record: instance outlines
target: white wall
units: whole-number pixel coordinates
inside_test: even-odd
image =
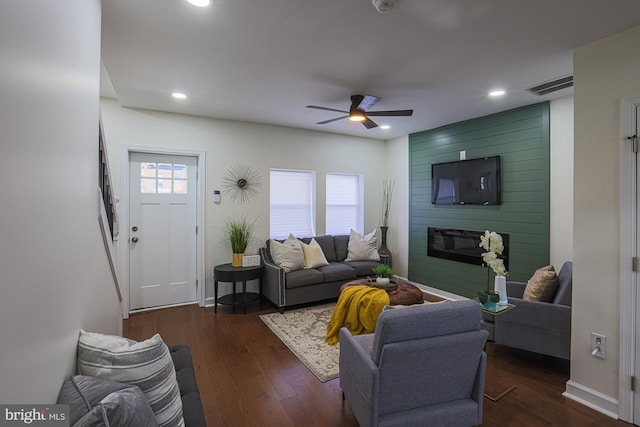
[[[123,146],[134,146],[176,148],[206,152],[206,248],[207,296],[212,298],[211,268],[216,265],[231,262],[231,253],[224,243],[222,231],[227,218],[247,213],[249,219],[257,219],[257,234],[262,245],[269,236],[269,168],[309,170],[316,171],[317,235],[324,234],[325,214],[324,210],[325,176],[326,172],[338,172],[364,174],[365,180],[365,232],[380,226],[382,205],[382,183],[386,176],[386,145],[383,141],[282,127],[121,108],[115,100],[103,98],[100,103],[112,170],[116,178],[114,185],[117,196],[123,194],[120,181]],[[212,198],[213,190],[222,190],[221,180],[227,168],[235,164],[249,164],[261,174],[262,188],[258,198],[245,205],[233,203],[228,195],[222,192],[222,204],[214,204]],[[253,245],[246,253],[257,253],[258,245]],[[126,230],[123,230],[122,242],[127,240]],[[125,247],[120,256],[127,256]]]
[[[564,262],[573,260],[573,151],[574,147],[573,118],[573,96],[550,101],[550,262],[558,272]]]
[[[392,255],[392,266],[396,274],[402,277],[407,277],[408,273],[408,253],[409,231],[409,155],[408,136],[404,136],[387,141],[387,178],[395,180],[395,188],[389,216],[388,245],[387,245]]]
[[[0,195],[2,199],[0,236],[0,403],[55,403],[63,379],[74,372],[76,348],[79,329],[118,334],[122,331],[121,312],[108,264],[98,222],[97,181],[100,42],[100,0],[70,0],[63,3],[40,0],[26,2],[11,0],[0,5],[0,145]]]
[[[622,139],[620,111],[621,99],[640,96],[640,57],[636,54],[640,39],[640,26],[595,42],[575,50],[574,55],[575,160],[574,199],[574,255],[571,386],[601,394],[614,405],[618,396],[619,324],[619,261],[620,175],[619,152]],[[596,332],[607,336],[607,359],[603,360],[590,356],[590,332]]]

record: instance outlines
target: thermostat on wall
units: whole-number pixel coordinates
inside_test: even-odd
[[[249,256],[245,255],[242,259],[242,266],[244,267],[259,266],[261,261],[260,260],[260,255],[251,255]]]

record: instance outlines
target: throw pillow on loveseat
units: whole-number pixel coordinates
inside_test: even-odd
[[[136,386],[88,376],[74,375],[66,380],[63,385],[58,398],[58,404],[68,404],[70,409],[69,414],[69,425],[73,427],[116,426],[122,427],[127,426],[136,427],[155,426],[156,422],[154,413],[142,391]]]
[[[139,386],[152,407],[159,427],[183,426],[182,405],[180,394],[172,359],[168,348],[158,334],[147,340],[138,342],[123,337],[87,332],[81,329],[78,344],[78,372],[81,374]]]

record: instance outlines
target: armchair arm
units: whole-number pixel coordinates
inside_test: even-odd
[[[527,283],[514,281],[506,281],[506,288],[508,297],[519,298],[520,300],[523,296]]]
[[[483,401],[485,385],[486,366],[487,360],[487,355],[485,351],[482,351],[479,361],[477,375],[474,384],[471,397],[478,403],[478,410],[477,419],[482,422]]]
[[[509,302],[517,307],[497,317],[496,322],[503,321],[515,324],[530,325],[547,330],[554,330],[565,331],[570,330],[571,320],[571,306],[535,301],[524,300],[519,298],[513,298],[509,297]]]
[[[353,336],[347,328],[340,328],[340,352],[339,359],[340,383],[343,394],[349,402],[353,411],[370,420],[366,425],[376,425],[375,420],[377,416],[378,405],[376,401],[378,395],[379,371],[371,356],[371,349],[373,345],[373,334]]]

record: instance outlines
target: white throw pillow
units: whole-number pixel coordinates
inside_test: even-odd
[[[303,250],[304,258],[304,269],[309,269],[327,265],[329,264],[323,252],[321,247],[318,242],[313,238],[309,244],[302,243],[301,245]]]
[[[142,391],[147,399],[155,415],[157,424],[162,427],[177,426],[183,427],[182,402],[176,377],[175,368],[168,348],[158,333],[148,340],[137,342],[123,337],[87,332],[81,329],[78,344],[77,356],[78,360],[78,370],[80,374],[138,386]]]
[[[301,242],[291,234],[283,243],[270,239],[270,253],[273,260],[279,267],[283,268],[285,272],[289,272],[301,269],[304,267],[304,256],[301,244]]]
[[[350,237],[348,244],[348,252],[346,261],[380,261],[380,257],[377,250],[376,229],[363,237],[353,230],[351,230]]]

